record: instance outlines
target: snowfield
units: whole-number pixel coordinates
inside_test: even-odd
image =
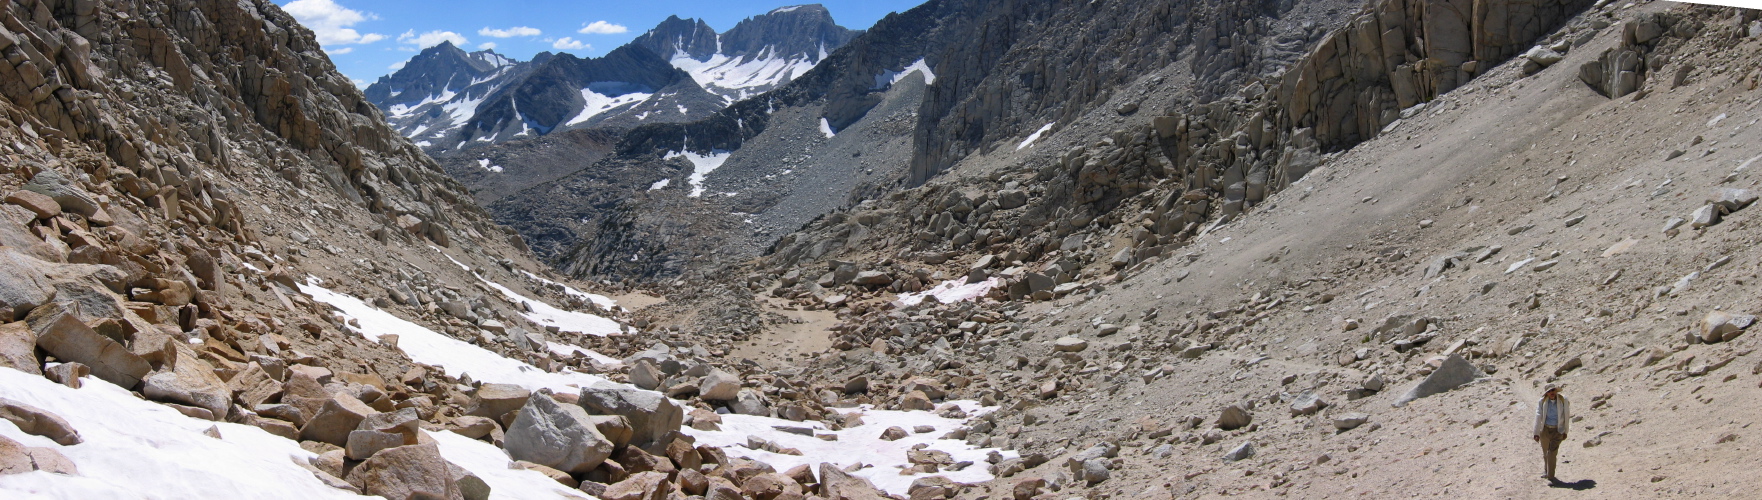
[[[68,421],[85,442],[63,447],[44,437],[26,434],[8,420],[0,419],[0,434],[28,446],[53,448],[69,458],[78,468],[79,476],[64,476],[41,471],[0,476],[0,498],[91,499],[185,499],[192,498],[321,499],[366,498],[327,486],[295,462],[315,457],[294,442],[251,426],[190,418],[167,406],[139,399],[127,390],[95,377],[83,377],[83,387],[77,390],[10,368],[0,368],[0,396],[49,411]],[[203,434],[209,427],[218,428],[220,439]]]
[[[757,460],[771,465],[780,472],[805,463],[818,473],[818,463],[827,462],[843,467],[860,462],[869,466],[851,474],[865,478],[884,491],[903,496],[916,478],[938,475],[960,482],[983,482],[993,478],[986,468],[987,454],[997,451],[1006,459],[1018,457],[1016,452],[977,448],[959,440],[939,439],[943,435],[963,425],[963,420],[947,419],[927,411],[893,411],[864,408],[852,411],[862,415],[863,425],[830,432],[819,422],[794,422],[780,419],[733,414],[722,415],[721,431],[704,431],[688,428],[682,431],[697,438],[699,445],[720,446],[728,456]],[[973,461],[965,470],[930,474],[900,475],[900,471],[911,466],[906,457],[912,446],[925,444],[931,449],[947,452],[957,461]],[[756,436],[776,444],[781,448],[794,448],[803,452],[801,456],[779,454],[746,448],[747,436]],[[878,439],[886,428],[897,426],[910,431],[921,424],[936,428],[933,432],[909,435],[895,442]],[[824,441],[819,438],[781,431],[772,426],[811,427],[818,434],[838,434],[838,441]],[[952,401],[973,417],[994,411],[997,407],[983,407],[972,401]]]

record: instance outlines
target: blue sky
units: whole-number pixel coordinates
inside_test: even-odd
[[[393,71],[422,48],[450,41],[469,51],[492,48],[498,53],[525,61],[540,51],[566,52],[585,57],[599,57],[650,29],[670,15],[702,19],[719,32],[726,32],[742,19],[802,1],[629,0],[617,1],[524,0],[520,1],[445,0],[431,1],[395,0],[275,0],[314,33],[340,71],[363,86]],[[819,0],[831,13],[836,22],[850,29],[866,29],[890,12],[903,11],[921,4],[925,0]]]

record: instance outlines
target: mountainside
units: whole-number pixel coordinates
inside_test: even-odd
[[[953,432],[968,414],[866,410],[872,424],[832,408],[856,408],[858,399],[811,402],[777,388],[791,384],[725,357],[730,342],[780,320],[763,316],[723,315],[717,336],[651,330],[635,310],[658,303],[706,303],[741,295],[721,285],[663,299],[602,282],[617,298],[584,292],[539,264],[514,233],[492,223],[459,183],[384,120],[382,113],[331,64],[312,34],[269,0],[108,1],[4,0],[0,8],[0,283],[0,498],[585,498],[632,490],[742,496],[742,488],[863,498],[905,494],[915,476],[897,473],[925,445],[975,461],[1000,450],[933,441],[930,431]],[[430,52],[427,72],[461,84],[497,71],[484,56],[459,58],[443,49]],[[616,74],[633,83],[660,84],[625,72],[646,50],[633,47],[631,58],[573,62],[583,73]],[[918,436],[879,438],[893,424],[924,428]],[[967,482],[991,478],[988,470],[948,471]],[[795,461],[804,448],[820,459],[812,466]],[[659,66],[682,83],[691,79],[662,62]]]
[[[515,61],[489,51],[467,53],[446,42],[421,52],[403,67],[366,88],[366,95],[401,133],[432,153],[440,155],[522,138],[534,138],[558,130],[595,127],[626,128],[648,121],[684,120],[703,115],[723,105],[718,98],[701,90],[688,76],[648,50],[632,46],[621,47],[600,58],[581,59],[569,54],[541,53],[531,61]],[[702,110],[693,115],[692,106]]]
[[[396,129],[432,154],[447,155],[513,140],[535,138],[555,131],[588,128],[623,129],[646,123],[689,121],[702,118],[736,100],[765,91],[804,73],[859,32],[837,26],[826,9],[816,4],[781,8],[743,20],[726,34],[718,34],[701,21],[671,17],[637,39],[598,58],[581,59],[566,53],[540,53],[530,61],[517,61],[489,51],[467,53],[447,42],[424,50],[392,74],[381,78],[366,89],[368,99],[383,110]]]
[[[1030,2],[936,1],[884,19],[807,74],[789,84],[692,123],[647,125],[628,132],[617,155],[579,173],[583,179],[604,177],[595,170],[650,172],[628,184],[578,183],[566,178],[504,198],[489,206],[500,221],[520,231],[538,254],[577,276],[671,275],[689,270],[687,260],[737,262],[760,255],[780,237],[829,212],[922,180],[925,158],[978,153],[978,147],[949,148],[943,141],[980,132],[971,141],[1024,136],[1086,119],[1117,120],[1117,108],[1098,112],[1116,91],[1137,93],[1125,115],[1135,115],[1139,107],[1167,108],[1282,69],[1325,33],[1341,6],[1331,2],[1216,5],[1181,1],[1108,5]],[[683,221],[706,225],[713,218],[747,230],[704,234],[688,231]],[[665,173],[682,167],[698,175],[686,179],[670,178]],[[948,135],[948,127],[957,122],[984,125]],[[1239,41],[1220,51],[1220,31]],[[665,166],[676,159],[690,160],[689,166]],[[1094,57],[1096,49],[1121,57]],[[655,200],[676,196],[695,200]]]

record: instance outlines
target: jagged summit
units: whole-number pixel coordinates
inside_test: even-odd
[[[701,86],[733,101],[763,92],[798,77],[863,31],[843,28],[835,23],[829,10],[817,3],[777,8],[767,13],[744,19],[725,33],[717,33],[701,20],[671,16],[655,28],[633,40],[630,44],[644,46],[670,60],[674,65],[691,73]]]
[[[726,33],[718,33],[701,20],[670,16],[640,37],[600,58],[583,59],[567,54],[538,53],[529,61],[518,61],[488,50],[468,53],[447,42],[423,50],[400,69],[369,86],[365,94],[400,132],[434,154],[450,154],[516,139],[532,138],[562,130],[597,127],[627,128],[646,123],[687,121],[702,118],[740,99],[761,93],[802,75],[862,31],[848,30],[834,23],[828,10],[817,4],[781,8],[742,21]],[[675,86],[668,66],[682,70],[694,84]]]

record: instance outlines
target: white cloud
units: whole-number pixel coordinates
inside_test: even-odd
[[[625,33],[629,29],[625,26],[611,23],[601,20],[586,25],[578,31],[578,33],[587,34],[614,34]]]
[[[430,31],[418,35],[412,29],[398,36],[397,40],[402,43],[414,45],[424,49],[445,42],[450,42],[457,47],[467,44],[467,39],[458,33],[447,31]]]
[[[487,27],[482,28],[478,31],[478,35],[496,38],[506,38],[526,36],[537,36],[542,34],[541,30],[535,28],[523,26],[518,26],[505,29],[494,29]]]
[[[486,42],[479,44],[477,48],[480,50],[491,50],[497,48],[497,44],[493,42]]]
[[[591,46],[583,42],[567,37],[553,41],[552,46],[554,49],[565,50],[590,50]]]
[[[397,71],[402,69],[406,65],[406,61],[399,61],[389,66],[388,68],[393,71]]]
[[[384,35],[373,33],[363,34],[350,27],[361,22],[378,19],[377,15],[345,8],[330,0],[295,0],[282,8],[302,24],[313,31],[320,45],[370,44],[384,39]],[[347,52],[329,51],[335,55]]]
[[[326,53],[330,55],[342,55],[351,53],[355,49],[352,47],[346,47],[338,49],[326,49]]]
[[[354,85],[359,89],[363,89],[371,84],[364,80],[351,78],[350,81]]]

